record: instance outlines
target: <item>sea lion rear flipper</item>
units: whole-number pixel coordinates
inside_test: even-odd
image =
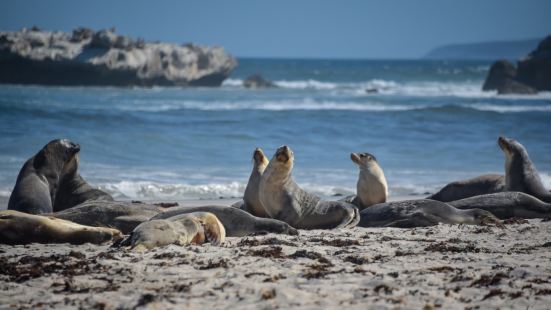
[[[129,234],[131,232],[140,224],[146,221],[150,220],[150,217],[141,215],[132,216],[128,215],[130,216],[119,216],[114,219],[113,220],[113,226],[121,231],[125,234]]]

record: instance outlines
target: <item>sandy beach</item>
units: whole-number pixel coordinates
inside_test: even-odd
[[[343,307],[356,309],[375,308],[466,308],[495,308],[546,309],[551,302],[551,221],[531,220],[506,225],[505,228],[449,225],[404,230],[391,228],[320,231],[301,231],[300,236],[264,235],[229,239],[221,246],[171,246],[155,249],[143,254],[134,253],[104,245],[96,246],[89,244],[78,246],[64,244],[15,246],[0,246],[0,309],[84,308],[115,309],[142,308],[146,309],[211,308],[266,309],[283,308],[332,308]]]

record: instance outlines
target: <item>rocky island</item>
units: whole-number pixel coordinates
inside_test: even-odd
[[[540,91],[551,91],[551,36],[549,36],[539,43],[538,47],[524,58],[518,62],[517,66],[506,60],[501,60],[494,63],[491,67],[489,73],[483,86],[483,91],[497,90],[498,94],[534,94]]]
[[[192,44],[180,45],[165,43],[151,43],[116,34],[114,29],[96,31],[86,28],[77,28],[70,33],[42,31],[34,27],[14,32],[0,32],[0,83],[81,86],[139,86],[143,87],[158,86],[220,86],[237,65],[237,61],[220,47],[208,47]]]

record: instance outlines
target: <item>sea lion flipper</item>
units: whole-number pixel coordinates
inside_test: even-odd
[[[225,241],[226,232],[224,226],[214,214],[207,212],[198,212],[192,214],[197,217],[197,218],[203,227],[205,236],[207,241],[214,245],[219,245]]]

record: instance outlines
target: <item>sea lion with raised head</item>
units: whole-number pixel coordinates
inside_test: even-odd
[[[106,227],[114,227],[126,234],[130,233],[137,226],[143,222],[147,221],[156,215],[164,211],[164,208],[158,206],[141,203],[113,201],[87,201],[77,206],[61,211],[50,214],[50,216],[74,222],[79,224],[91,226]]]
[[[15,186],[11,194],[8,205],[8,209],[33,214],[49,213],[53,211],[53,206],[62,176],[64,165],[71,161],[74,156],[80,150],[80,146],[66,139],[58,139],[49,142],[35,155],[26,161],[21,169],[17,178]]]
[[[372,205],[379,203],[383,203],[387,201],[388,193],[388,185],[383,170],[379,165],[376,158],[372,154],[366,153],[351,153],[351,160],[358,165],[360,171],[357,186],[357,194],[350,202],[359,208],[360,211]]]
[[[261,148],[256,148],[253,154],[253,169],[250,176],[244,193],[243,204],[241,209],[248,212],[257,217],[269,218],[269,216],[264,209],[260,201],[259,196],[259,185],[261,177],[269,162],[269,161],[263,152]]]
[[[241,237],[256,233],[262,232],[293,235],[298,235],[297,230],[286,223],[278,220],[273,219],[256,217],[240,209],[227,206],[209,206],[187,207],[173,207],[153,217],[152,220],[159,219],[165,219],[182,214],[197,212],[208,212],[213,214],[221,221],[225,228],[227,237]]]
[[[446,203],[439,201],[424,199],[418,200],[410,200],[377,204],[365,209],[360,213],[361,219],[358,226],[363,227],[389,227],[408,228],[438,225],[438,223],[451,224],[467,224],[471,225],[492,224],[499,224],[500,222],[492,213],[479,209],[461,210],[453,207]]]
[[[210,242],[214,245],[219,245],[224,242],[226,234],[223,224],[218,220],[216,216],[208,212],[195,212],[191,213],[178,215],[165,219],[159,219],[143,222],[134,229],[127,240],[123,241],[121,244],[130,243],[131,249],[135,251],[142,251],[171,244],[183,245],[194,244],[200,245],[206,242]]]
[[[519,192],[502,192],[471,197],[455,201],[448,202],[448,204],[456,208],[465,210],[474,208],[486,210],[490,212],[500,219],[507,219],[515,217],[528,219],[535,218],[551,218],[551,203],[547,203],[525,193]]]
[[[261,178],[259,189],[259,195],[260,201],[266,212],[272,218],[277,219],[285,222],[297,229],[317,229],[350,228],[356,226],[359,220],[359,210],[353,205],[343,201],[324,201],[320,198],[305,191],[296,184],[291,176],[294,160],[294,155],[291,149],[287,146],[283,146],[278,148],[263,174]]]
[[[54,212],[64,210],[75,206],[90,200],[102,200],[113,201],[113,198],[108,194],[91,186],[83,179],[79,173],[79,154],[77,153],[64,165],[60,180],[58,190],[55,196],[55,200],[53,204],[53,208]]]
[[[539,174],[536,168],[523,145],[516,140],[503,137],[498,137],[498,144],[503,151],[505,156],[505,182],[504,191],[516,191],[526,193],[546,202],[551,202],[551,193],[544,187]]]
[[[37,215],[29,214],[13,210],[0,211],[0,243],[14,245],[18,244],[41,243],[64,243],[79,244],[88,243],[100,244],[107,241],[114,240],[120,240],[122,236],[121,232],[115,229],[110,228],[86,226],[64,220],[41,215]]]

